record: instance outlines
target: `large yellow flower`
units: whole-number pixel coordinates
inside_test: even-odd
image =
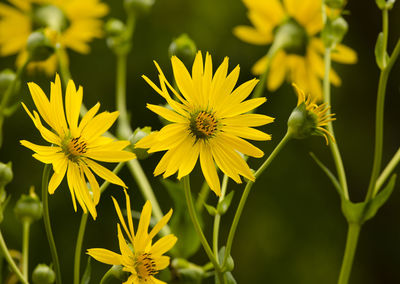
[[[55,83],[51,83],[50,101],[40,87],[34,83],[28,83],[30,92],[39,114],[35,111],[31,113],[22,102],[24,108],[45,140],[54,145],[50,146],[43,146],[34,144],[25,140],[20,141],[22,145],[34,151],[33,157],[46,164],[52,164],[54,171],[48,186],[49,193],[53,194],[66,174],[75,212],[77,208],[76,199],[86,213],[88,209],[95,220],[97,215],[95,207],[99,203],[100,192],[98,183],[92,171],[102,178],[110,182],[126,188],[124,182],[112,172],[94,161],[95,160],[107,162],[121,162],[136,158],[133,153],[121,150],[129,145],[130,141],[115,141],[111,138],[102,136],[111,126],[120,114],[116,111],[111,113],[105,112],[96,115],[100,106],[99,102],[89,110],[78,124],[79,114],[82,102],[83,91],[81,86],[77,91],[72,80],[68,83],[65,100],[65,113],[63,104],[60,78],[56,74]],[[50,126],[51,130],[42,125],[40,116]],[[91,185],[89,190],[86,181]]]
[[[270,91],[276,90],[283,82],[286,78],[289,82],[294,82],[307,93],[311,93],[319,101],[322,97],[321,79],[324,75],[324,66],[322,55],[324,52],[324,45],[321,39],[316,36],[321,30],[323,26],[322,15],[322,0],[283,0],[283,4],[278,0],[242,0],[249,10],[248,17],[254,26],[239,26],[234,29],[234,34],[243,41],[253,44],[262,45],[267,45],[274,41],[277,30],[281,27],[291,25],[291,28],[296,28],[299,34],[297,40],[303,41],[299,50],[279,50],[270,63],[269,73],[267,79],[267,86]],[[332,60],[340,63],[351,64],[357,62],[357,55],[352,49],[339,43],[332,52]],[[263,56],[253,67],[252,72],[257,75],[264,73],[267,63],[267,56]],[[339,77],[332,69],[330,75],[330,79],[333,85],[338,86],[342,83]]]
[[[51,29],[58,33],[57,41],[62,47],[70,48],[79,53],[88,53],[90,50],[88,43],[94,39],[102,36],[102,22],[99,18],[104,16],[108,11],[108,7],[103,3],[98,0],[8,0],[13,6],[0,3],[0,56],[6,56],[18,53],[17,64],[22,64],[27,57],[26,44],[27,38],[33,30],[42,27]],[[28,68],[33,69],[35,68],[43,70],[50,75],[55,73],[57,66],[57,60],[54,54],[44,61],[30,64]]]
[[[273,122],[273,118],[258,114],[246,114],[266,101],[266,98],[258,98],[245,101],[259,80],[253,79],[244,83],[234,90],[239,74],[239,65],[228,76],[228,58],[226,57],[213,76],[211,56],[207,53],[204,67],[202,53],[198,52],[194,61],[191,76],[182,62],[175,56],[171,59],[174,76],[180,93],[175,90],[167,80],[156,62],[154,62],[159,72],[160,88],[147,78],[143,76],[150,86],[162,96],[172,108],[172,110],[156,105],[148,104],[148,108],[172,123],[164,127],[158,132],[153,133],[136,143],[135,148],[150,148],[148,152],[167,151],[154,171],[155,176],[164,173],[164,178],[172,175],[178,171],[178,179],[189,174],[193,169],[199,157],[203,174],[211,189],[218,195],[220,194],[220,183],[214,162],[227,175],[237,182],[242,182],[239,174],[253,181],[255,177],[240,153],[254,157],[263,157],[263,152],[242,138],[261,141],[272,139],[269,135],[253,128]],[[173,100],[168,92],[167,86],[179,100]]]
[[[138,228],[136,234],[134,230],[131,209],[130,199],[125,190],[126,202],[126,208],[128,224],[124,220],[122,213],[118,204],[113,197],[113,200],[118,217],[132,247],[127,244],[119,224],[118,225],[118,234],[119,246],[121,254],[115,253],[106,249],[99,248],[89,249],[87,253],[98,261],[112,265],[123,265],[123,270],[132,273],[124,284],[141,284],[145,283],[152,284],[160,284],[165,282],[159,280],[154,277],[159,271],[165,269],[169,264],[171,258],[163,255],[175,245],[177,238],[172,234],[162,237],[152,245],[152,240],[157,234],[168,222],[172,214],[172,208],[154,227],[148,234],[148,229],[151,217],[151,213],[152,209],[150,201],[146,202],[141,213]]]

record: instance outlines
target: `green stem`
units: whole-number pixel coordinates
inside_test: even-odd
[[[231,250],[234,238],[239,221],[248,196],[254,183],[253,181],[248,181],[245,188],[241,198],[234,217],[228,236],[225,253],[223,262],[221,267],[224,268],[226,264],[227,260],[230,255]],[[274,159],[277,155],[291,138],[291,135],[288,131],[270,155],[255,173],[254,175],[256,179],[261,175]]]
[[[196,210],[199,214],[203,211],[204,207],[204,203],[206,202],[210,192],[210,187],[209,187],[207,182],[205,181],[204,181],[201,188],[197,199],[195,203]]]
[[[42,194],[43,214],[43,218],[47,237],[53,262],[56,275],[56,284],[62,284],[61,278],[61,274],[57,250],[54,239],[51,227],[49,211],[48,200],[48,191],[49,177],[51,168],[51,164],[46,164],[44,168],[42,180]]]
[[[347,183],[346,176],[343,163],[339,149],[336,140],[333,127],[332,122],[327,123],[327,129],[331,134],[334,138],[336,142],[332,141],[329,144],[330,149],[333,157],[337,172],[340,185],[342,189],[344,198],[349,201],[349,196]],[[331,106],[331,102],[330,83],[329,76],[331,68],[331,48],[327,47],[326,46],[325,51],[324,60],[325,70],[323,82],[323,90],[324,102]],[[330,109],[329,109],[326,115],[332,114]]]
[[[211,248],[208,243],[201,228],[195,209],[193,202],[192,197],[190,186],[190,181],[189,174],[183,178],[183,182],[184,186],[186,202],[188,207],[189,214],[196,231],[200,239],[200,241],[208,257],[214,266],[215,271],[220,282],[223,283],[223,275],[217,260],[218,255],[214,255]]]
[[[130,126],[128,115],[126,104],[126,93],[127,59],[127,54],[117,55],[117,61],[116,84],[116,102],[117,110],[119,111],[118,128],[117,130],[118,136],[124,139],[128,139],[131,134],[132,134],[132,130]]]
[[[400,148],[399,148],[391,160],[385,168],[381,174],[378,178],[376,182],[376,186],[375,187],[373,196],[375,196],[378,192],[380,188],[381,188],[383,184],[387,179],[391,173],[400,161]]]
[[[355,253],[360,232],[361,228],[360,224],[350,223],[349,226],[348,231],[345,251],[344,255],[340,274],[338,282],[338,284],[347,284],[349,281],[350,276]]]
[[[0,249],[1,253],[5,258],[13,272],[14,272],[20,281],[25,284],[28,284],[28,282],[15,263],[10,254],[3,237],[1,230],[0,231]]]
[[[23,221],[23,233],[22,252],[22,259],[23,263],[22,272],[26,279],[28,279],[29,271],[28,269],[29,265],[29,245],[30,225],[31,225],[30,221]]]
[[[78,235],[76,243],[74,259],[74,284],[79,284],[80,282],[80,272],[81,254],[83,241],[85,233],[85,231],[88,219],[88,214],[86,213],[82,213]],[[125,162],[121,162],[114,168],[113,173],[118,174],[118,173],[122,168],[125,164]],[[104,181],[100,188],[100,194],[102,194],[110,184],[108,181]]]
[[[221,214],[217,213],[214,218],[213,237],[213,247],[214,255],[218,257],[219,250],[218,245],[219,231],[221,218]],[[228,181],[228,176],[224,175],[221,188],[221,194],[219,198],[218,203],[219,204],[224,200],[226,192]],[[219,262],[219,258],[217,257],[216,259],[218,264]]]
[[[66,88],[69,81],[72,78],[71,75],[69,68],[68,62],[66,61],[67,57],[65,49],[59,45],[56,48],[56,54],[58,61],[61,78],[63,82],[64,88]]]

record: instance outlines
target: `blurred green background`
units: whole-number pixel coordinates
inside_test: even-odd
[[[329,149],[321,136],[305,140],[291,141],[269,168],[258,180],[251,193],[240,222],[232,253],[235,263],[234,275],[238,283],[294,283],[305,284],[336,283],[343,255],[347,226],[340,210],[340,201],[331,183],[308,155],[313,152],[332,169],[334,168]],[[157,73],[152,61],[156,59],[166,74],[171,78],[171,67],[167,50],[172,39],[186,32],[203,52],[210,51],[216,67],[227,55],[230,59],[230,71],[237,65],[241,65],[240,84],[253,77],[250,71],[252,64],[267,51],[266,47],[245,44],[233,36],[232,29],[237,25],[248,24],[245,7],[240,0],[158,0],[150,14],[138,20],[134,37],[133,49],[128,62],[128,100],[132,127],[151,125],[155,129],[162,127],[157,117],[144,107],[146,103],[165,103],[141,78],[142,73],[155,81]],[[379,73],[374,60],[374,46],[377,35],[381,29],[381,15],[373,0],[365,1],[349,1],[347,6],[349,31],[343,42],[358,51],[359,62],[355,65],[332,64],[342,78],[342,87],[332,89],[332,107],[338,118],[334,125],[338,144],[341,150],[347,174],[352,201],[361,201],[365,196],[371,170],[374,144],[374,125],[376,93]],[[350,283],[379,284],[400,283],[400,194],[398,184],[390,199],[373,220],[365,224],[359,242]],[[21,227],[11,210],[21,193],[27,193],[31,184],[39,190],[43,165],[31,157],[31,151],[21,146],[19,140],[24,139],[40,144],[44,143],[26,113],[21,109],[5,122],[5,144],[0,150],[0,161],[13,161],[14,181],[6,188],[12,199],[1,227],[9,248],[21,250]],[[96,40],[91,45],[92,51],[87,57],[70,51],[71,72],[76,84],[84,86],[84,103],[90,107],[100,100],[102,110],[115,110],[115,58],[106,45],[105,40]],[[63,183],[50,200],[51,219],[60,256],[64,283],[72,283],[73,255],[81,212],[74,213],[67,185]],[[122,189],[110,185],[98,206],[98,221],[89,221],[83,248],[101,247],[118,251],[116,232],[117,219],[110,197],[111,193],[123,204]],[[292,89],[286,82],[276,93],[266,93],[268,100],[258,111],[276,118],[275,122],[262,128],[274,138],[266,143],[256,143],[268,155],[285,134],[287,118],[297,101]],[[385,118],[384,166],[399,147],[400,64],[396,64],[389,79]],[[42,220],[32,225],[30,260],[30,271],[39,263],[51,263]],[[157,154],[142,163],[165,213],[172,205],[171,199],[157,178],[152,178],[152,172],[162,154]],[[234,210],[243,188],[230,181],[229,187],[236,191],[232,207],[222,219],[220,244],[225,242]],[[390,13],[389,51],[400,34],[400,6],[396,5]],[[121,174],[128,187],[135,209],[140,210],[144,202],[134,181],[125,168]],[[125,18],[122,2],[107,0],[111,9],[108,17]],[[40,75],[26,75],[23,81],[35,81],[48,93],[50,79]],[[93,283],[97,283],[109,266],[93,261]],[[19,96],[32,109],[32,103],[27,86],[23,84]],[[0,68],[13,67],[14,57],[0,59]],[[190,260],[203,265],[207,260],[202,250]],[[210,238],[212,229],[212,218],[205,215],[205,232]],[[250,159],[249,164],[255,169],[263,160]],[[208,203],[215,204],[216,196],[211,196]],[[200,180],[200,173],[197,168],[195,180]],[[193,190],[197,191],[198,182],[194,182]]]

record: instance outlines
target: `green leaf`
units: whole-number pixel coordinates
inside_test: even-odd
[[[217,209],[214,207],[205,203],[204,202],[204,206],[209,214],[212,216],[214,216],[218,214],[219,213]]]
[[[380,32],[377,39],[375,47],[375,54],[376,62],[379,68],[382,70],[387,66],[387,63],[389,58],[384,46],[384,37],[383,32]]]
[[[230,254],[227,259],[227,261],[224,268],[223,267],[224,271],[228,271],[228,272],[233,270],[234,268],[234,261]],[[221,247],[218,253],[219,262],[222,263],[224,259],[225,255],[225,246]]]
[[[336,189],[339,195],[342,196],[343,194],[343,190],[340,185],[337,179],[333,173],[313,154],[315,153],[309,152],[310,156],[313,158],[316,163],[328,177],[329,178]]]
[[[166,179],[162,179],[161,182],[167,190],[173,201],[174,205],[174,212],[172,215],[169,225],[172,231],[177,237],[179,241],[175,245],[170,252],[175,257],[189,258],[190,257],[197,252],[200,246],[200,241],[197,234],[191,221],[190,216],[187,212],[186,200],[183,187],[181,183],[174,182]],[[202,219],[200,214],[197,214],[200,223],[202,226]]]
[[[82,276],[81,283],[82,284],[88,284],[90,283],[91,273],[91,259],[93,259],[89,256],[88,258],[86,267],[84,272]]]
[[[229,208],[230,205],[233,197],[234,195],[234,191],[232,191],[227,195],[226,195],[224,199],[219,203],[218,202],[217,209],[218,213],[222,215],[226,213]]]

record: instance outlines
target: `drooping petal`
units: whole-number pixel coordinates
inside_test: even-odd
[[[88,249],[86,253],[98,261],[104,263],[111,265],[120,265],[121,263],[121,255],[118,254],[106,249],[98,248],[94,248],[92,249]]]

